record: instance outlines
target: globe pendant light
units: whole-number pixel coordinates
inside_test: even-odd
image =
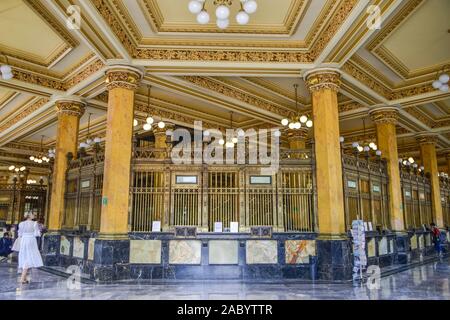
[[[188,6],[189,10],[192,14],[197,14],[201,12],[203,7],[202,3],[200,1],[192,0],[194,1],[190,1]]]
[[[11,80],[14,76],[12,72],[12,68],[11,67],[8,63],[8,57],[5,55],[4,54],[5,58],[6,64],[0,66],[0,70],[1,78],[4,80]]]
[[[255,13],[257,10],[257,2],[253,0],[247,0],[249,1],[245,1],[243,5],[243,8],[246,13],[251,14]]]

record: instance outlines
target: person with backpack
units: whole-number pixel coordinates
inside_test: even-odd
[[[432,240],[436,250],[439,256],[441,256],[442,252],[441,247],[441,239],[440,235],[441,233],[439,229],[439,228],[436,227],[435,223],[432,222],[430,225],[432,234]]]
[[[8,257],[12,252],[13,241],[12,240],[9,234],[9,232],[5,232],[3,236],[0,240],[0,257],[2,261],[7,259]]]

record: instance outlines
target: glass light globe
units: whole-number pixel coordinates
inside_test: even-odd
[[[309,120],[308,119],[307,117],[303,115],[303,116],[300,117],[300,121],[301,123],[305,123]]]
[[[162,121],[161,120],[158,124],[158,127],[161,129],[165,128],[165,123]]]
[[[0,68],[1,73],[4,74],[11,74],[12,72],[12,70],[10,66],[8,65],[2,65]]]
[[[377,156],[381,156],[382,152],[379,150],[377,150],[376,153]]]
[[[15,169],[15,165],[14,167],[13,165],[9,167],[10,172],[11,171]]]
[[[405,160],[401,163],[403,163],[403,165],[407,165],[408,162]]]
[[[290,128],[288,129],[294,129],[295,128],[295,124],[291,122],[291,124],[290,122],[288,127]]]
[[[133,121],[133,126],[137,126],[138,124],[138,122],[135,118]]]
[[[232,143],[235,144],[238,142],[238,138],[234,137],[232,139]]]
[[[244,3],[243,7],[246,13],[251,14],[255,13],[257,9],[258,6],[256,1],[252,0],[249,0]]]
[[[29,160],[30,159],[32,161],[36,158],[34,156],[30,156]]]
[[[48,163],[50,160],[48,157],[45,161]]]
[[[249,16],[246,12],[242,11],[240,11],[236,16],[236,20],[238,24],[242,25],[246,25],[249,21],[250,17]]]
[[[146,131],[150,131],[151,129],[151,124],[147,123],[145,123],[143,127],[144,130]]]
[[[237,133],[239,137],[244,137],[245,135],[245,134],[244,130],[240,129],[237,131]]]
[[[415,162],[413,158],[412,157],[408,157],[410,158],[408,159],[409,163],[413,164]]]
[[[217,7],[216,11],[216,15],[217,19],[222,20],[226,20],[229,16],[230,12],[229,8],[225,5],[221,5]]]
[[[449,82],[450,78],[448,74],[443,74],[439,77],[439,81],[444,84],[448,82]]]
[[[283,119],[282,118],[281,123],[283,126],[287,126],[289,124],[289,120],[287,119]]]
[[[152,124],[154,123],[154,120],[151,116],[147,118],[146,121],[147,123],[151,125]]]
[[[314,125],[313,124],[312,120],[308,120],[306,123],[306,125],[309,129],[310,128]]]
[[[209,22],[210,18],[209,14],[204,10],[202,10],[197,16],[197,22],[200,24],[207,24]]]
[[[11,80],[13,78],[13,74],[11,73],[2,73],[2,76],[3,80]]]
[[[277,129],[274,133],[275,137],[280,137],[281,136],[281,132],[278,130]]]
[[[357,142],[353,142],[352,145],[353,148],[358,148],[359,147],[359,143]]]
[[[370,151],[370,147],[366,146],[363,148],[363,151],[367,152]]]
[[[219,142],[220,145],[224,145],[225,143],[224,139],[220,139]]]
[[[228,28],[229,24],[229,20],[227,19],[218,19],[216,23],[218,27],[218,28],[223,29],[224,29]]]
[[[370,144],[369,142],[369,147],[373,149],[375,145],[372,141]]]
[[[358,148],[357,148],[359,152],[362,152],[364,150],[362,146],[358,146]]]
[[[20,169],[20,171],[25,171],[26,169],[25,165],[24,167],[23,165]]]
[[[377,144],[376,146],[375,144],[373,148],[371,148],[375,151],[378,150]]]
[[[19,172],[19,168],[15,168],[14,170],[15,172]]]
[[[433,88],[438,89],[443,85],[439,80],[435,80],[432,84]]]
[[[211,136],[210,135],[210,131],[209,130],[205,130],[203,134],[205,137]]]
[[[194,1],[190,1],[188,7],[189,11],[193,14],[197,14],[201,12],[203,7],[202,3],[198,2],[200,1],[192,0]]]
[[[93,140],[89,138],[89,139],[86,140],[86,144],[90,145],[93,141]]]
[[[295,125],[295,129],[300,129],[301,127],[301,123],[300,122],[296,122]]]
[[[447,84],[445,84],[441,86],[439,90],[441,90],[443,92],[448,92],[449,90],[449,85]]]
[[[342,135],[339,139],[340,143],[342,143],[346,140],[345,139]]]
[[[39,159],[38,162],[40,164],[43,162],[42,159]]]
[[[94,139],[94,143],[100,143],[101,142],[101,138],[97,137],[95,138]]]

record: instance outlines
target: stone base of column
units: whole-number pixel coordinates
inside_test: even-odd
[[[130,239],[114,240],[98,238],[95,242],[93,268],[93,276],[95,280],[102,282],[110,282],[130,278],[129,258],[130,254]]]
[[[352,269],[353,267],[351,255],[351,242],[348,238],[343,236],[337,237],[319,236],[316,241],[317,257],[317,278],[320,280],[336,281],[341,280],[352,280]]]
[[[42,252],[43,260],[45,266],[59,266],[60,246],[61,240],[61,236],[59,232],[49,232],[44,235],[43,240]]]
[[[397,232],[395,233],[396,237],[396,245],[397,251],[395,264],[407,264],[411,261],[410,244],[409,235],[406,233],[401,232]]]

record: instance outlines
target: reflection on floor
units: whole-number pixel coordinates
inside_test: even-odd
[[[18,284],[18,277],[15,264],[0,263],[0,299],[18,299],[22,300],[37,299],[166,299],[206,300],[208,299],[263,300],[320,299],[390,299],[450,299],[450,260],[447,258],[440,261],[421,266],[381,279],[381,288],[377,290],[370,290],[365,286],[354,287],[351,283],[345,284],[311,284],[287,282],[271,283],[210,282],[194,282],[155,284],[142,283],[132,284],[123,283],[110,285],[87,284],[83,283],[77,288],[69,283],[65,278],[39,270],[33,271],[31,284],[23,285]]]

